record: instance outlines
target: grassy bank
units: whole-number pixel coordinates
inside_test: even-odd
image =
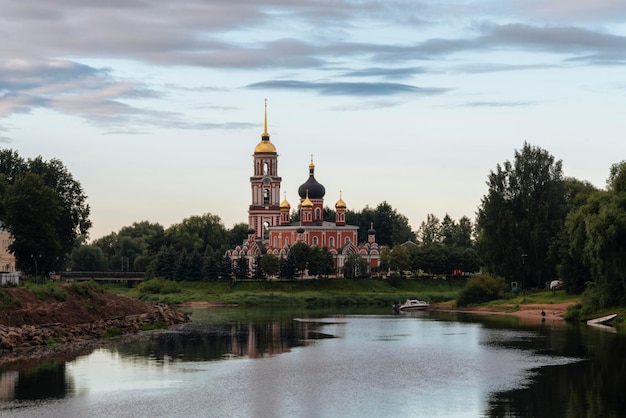
[[[121,285],[111,284],[106,286],[111,290],[144,300],[158,301],[173,304],[201,301],[235,304],[246,306],[293,306],[297,305],[320,306],[370,305],[389,306],[395,301],[402,301],[408,298],[417,298],[433,302],[448,301],[456,298],[467,281],[463,279],[448,281],[437,279],[401,280],[396,283],[391,283],[387,280],[375,279],[358,280],[336,279],[301,280],[285,282],[250,281],[238,282],[232,287],[227,283],[217,282],[176,282],[154,279],[131,289],[126,288]]]

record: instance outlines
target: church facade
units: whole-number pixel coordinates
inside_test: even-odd
[[[253,174],[250,178],[251,192],[251,203],[248,209],[248,238],[243,244],[226,253],[234,261],[242,257],[247,258],[251,269],[257,256],[270,253],[280,257],[286,257],[294,244],[302,242],[311,246],[326,247],[333,256],[336,275],[340,276],[346,260],[353,254],[357,254],[366,261],[370,269],[378,267],[380,260],[380,248],[376,242],[374,228],[368,229],[368,240],[364,243],[357,243],[358,226],[346,224],[345,217],[347,207],[341,196],[335,204],[336,215],[334,223],[324,219],[324,207],[325,187],[315,179],[315,167],[312,157],[308,168],[309,172],[308,178],[298,189],[299,202],[297,209],[299,213],[299,222],[294,224],[290,223],[291,207],[285,196],[280,202],[282,180],[278,173],[278,154],[267,130],[267,105],[264,114],[264,131],[261,136],[261,140],[255,147],[253,157]]]

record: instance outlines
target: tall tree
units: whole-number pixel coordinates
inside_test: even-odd
[[[498,164],[495,171],[491,172],[488,179],[488,193],[482,199],[477,218],[477,237],[480,251],[486,268],[492,273],[533,286],[542,287],[544,282],[555,277],[555,265],[549,259],[549,249],[551,242],[558,234],[567,214],[562,173],[562,162],[557,160],[545,150],[525,143],[521,151],[516,150],[513,163],[506,161],[502,166]]]
[[[422,222],[418,230],[418,234],[419,240],[422,245],[438,244],[442,242],[442,226],[440,221],[438,217],[433,214],[427,214],[427,220]],[[448,218],[450,217],[446,215]]]
[[[604,308],[616,305],[622,305],[626,303],[626,160],[612,166],[606,191],[600,191],[591,196],[587,203],[572,213],[567,222],[571,239],[570,244],[571,253],[575,257],[581,258],[590,272],[595,284],[590,296],[585,299],[592,309]]]
[[[16,265],[20,270],[37,274],[53,270],[53,260],[65,254],[61,237],[58,230],[55,226],[61,215],[62,208],[60,200],[54,190],[45,184],[40,175],[28,173],[23,177],[17,180],[7,188],[3,200],[3,205],[5,209],[5,220],[7,228],[14,239],[9,248],[16,258]]]
[[[35,256],[39,259],[40,271],[45,272],[60,269],[73,249],[86,238],[87,232],[91,225],[89,218],[90,209],[80,183],[76,181],[60,160],[54,159],[45,162],[41,157],[24,161],[15,150],[0,150],[0,220],[13,236],[13,252],[16,257],[17,266],[27,272],[33,272],[34,268],[32,260]],[[40,207],[23,206],[29,203]],[[30,213],[31,217],[25,217],[24,213]]]
[[[307,270],[309,263],[311,259],[311,247],[305,243],[299,242],[292,246],[289,250],[289,256],[292,257],[294,262],[301,277],[304,276],[306,270]]]

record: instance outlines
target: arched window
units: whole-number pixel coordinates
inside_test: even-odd
[[[269,204],[270,202],[270,190],[268,189],[264,189],[263,192],[263,198],[264,204]]]
[[[268,175],[269,173],[269,163],[266,161],[264,161],[263,164],[263,175]]]
[[[315,218],[316,220],[320,220],[321,218],[321,210],[320,208],[316,208],[315,211]]]
[[[349,244],[350,243],[350,239],[351,238],[347,237],[345,239],[345,244]]]
[[[332,248],[334,247],[334,237],[330,237],[329,240],[329,247]]]
[[[270,223],[267,221],[266,220],[263,224],[263,239],[268,239],[269,237],[269,229]]]
[[[317,246],[318,244],[318,237],[313,237],[313,245]]]
[[[285,237],[285,245],[289,245],[289,237]]]

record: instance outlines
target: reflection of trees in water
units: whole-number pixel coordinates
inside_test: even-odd
[[[560,355],[589,358],[579,362],[562,366],[552,366],[540,368],[529,387],[495,394],[492,399],[485,415],[491,417],[505,417],[509,416],[524,417],[599,417],[622,416],[626,410],[626,399],[623,395],[623,389],[626,383],[626,363],[623,358],[626,351],[626,339],[619,335],[594,331],[584,328],[578,328],[566,334],[566,338],[559,341],[548,341],[547,349]]]
[[[200,361],[220,359],[231,356],[255,358],[274,355],[288,351],[293,347],[304,345],[307,338],[313,332],[314,324],[290,320],[280,321],[267,321],[248,322],[244,321],[218,326],[212,325],[188,324],[177,331],[160,332],[135,342],[119,345],[118,350],[121,354],[154,358],[158,360],[173,359],[188,361]]]
[[[66,363],[63,361],[52,360],[50,361],[45,361],[26,371],[4,371],[0,377],[0,399],[7,400],[26,400],[59,399],[64,398],[67,394],[73,390],[73,381],[66,373]]]

